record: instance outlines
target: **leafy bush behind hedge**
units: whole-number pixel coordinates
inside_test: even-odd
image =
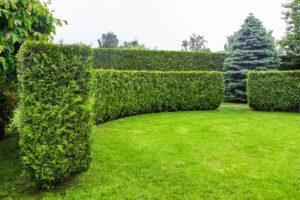
[[[292,56],[285,55],[287,56],[282,56],[280,57],[281,61],[281,66],[280,64],[279,70],[300,70],[300,57]]]
[[[0,92],[0,140],[5,137],[4,131],[5,133],[5,128],[7,125],[7,123],[10,119],[10,117],[12,114],[14,106],[13,104],[14,100],[8,96]]]
[[[250,72],[248,75],[248,99],[250,107],[255,110],[274,111],[287,111],[300,112],[300,71],[274,71],[272,72]]]
[[[93,70],[92,87],[94,103],[93,109],[94,113],[94,118],[97,123],[132,115],[155,112],[172,111],[204,110],[215,109],[220,105],[223,99],[224,85],[224,80],[223,73],[219,72],[209,72],[189,71],[173,72],[145,71],[127,71],[105,70],[97,69]]]
[[[99,48],[94,50],[95,51],[94,60],[94,67],[100,69],[132,70],[147,70],[170,71],[186,70],[219,71],[223,71],[223,63],[227,55],[226,53],[193,52],[179,51],[169,51],[147,50],[140,50],[118,49],[103,49]]]
[[[19,57],[20,65],[18,72],[20,88],[20,132],[20,142],[21,158],[24,168],[24,174],[37,185],[47,188],[60,183],[66,179],[72,174],[79,172],[88,168],[90,161],[90,133],[92,124],[89,99],[88,97],[89,91],[90,72],[92,51],[89,46],[79,45],[69,45],[65,46],[42,43],[28,42],[21,48]]]

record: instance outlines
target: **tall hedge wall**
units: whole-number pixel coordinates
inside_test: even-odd
[[[24,168],[24,174],[39,186],[46,187],[50,187],[63,181],[73,174],[79,172],[88,168],[90,161],[90,146],[91,116],[89,96],[89,87],[92,50],[88,46],[70,45],[65,46],[42,43],[28,42],[21,48],[19,56],[20,66],[18,70],[20,89],[20,116],[21,120],[20,125],[20,140],[21,158]]]
[[[227,54],[225,53],[194,52],[176,51],[168,51],[146,50],[139,50],[117,49],[95,49],[94,63],[94,67],[100,69],[132,70],[151,70],[166,71],[191,70],[214,71],[223,71],[223,63]]]
[[[248,99],[250,107],[255,110],[274,111],[287,111],[300,112],[300,71],[277,71],[275,72],[250,72],[248,75]]]
[[[224,85],[223,73],[219,72],[204,72],[194,71],[170,72],[148,71],[126,71],[104,70],[93,70],[92,88],[94,103],[93,109],[94,113],[94,118],[98,123],[123,117],[133,115],[153,112],[174,111],[206,110],[215,109],[220,105],[223,99]]]

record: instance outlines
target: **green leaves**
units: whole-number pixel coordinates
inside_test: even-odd
[[[280,43],[281,46],[284,52],[288,58],[288,61],[285,66],[285,69],[300,69],[300,0],[293,0],[283,5],[285,7],[284,18],[287,24],[287,30],[286,35]]]
[[[2,53],[5,47],[6,46],[0,45],[0,55]],[[2,59],[4,59],[3,57]]]
[[[223,73],[219,72],[181,71],[164,72],[160,71],[126,71],[104,70],[93,70],[92,87],[93,99],[94,103],[93,106],[94,118],[97,123],[115,119],[122,117],[139,114],[154,112],[174,111],[195,110],[201,110],[216,109],[221,103],[223,99],[224,85]]]
[[[275,72],[250,72],[248,76],[247,91],[248,89],[248,98],[250,107],[255,110],[270,111],[285,111],[300,112],[300,71],[279,71]]]
[[[15,61],[11,62],[11,58],[15,59],[16,53],[19,49],[22,44],[28,39],[37,39],[37,40],[46,38],[50,39],[50,35],[55,32],[55,25],[61,21],[55,18],[54,18],[52,14],[47,7],[43,6],[38,0],[1,0],[0,18],[1,24],[6,26],[2,26],[0,32],[0,44],[6,43],[6,48],[1,50],[0,55],[6,59],[6,63],[11,70],[7,70],[10,74],[16,76],[15,65]]]

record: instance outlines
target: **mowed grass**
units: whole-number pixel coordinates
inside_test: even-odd
[[[95,127],[92,136],[92,159],[91,167],[88,171],[70,180],[67,185],[57,190],[45,192],[28,190],[24,181],[20,175],[20,164],[17,158],[17,142],[15,138],[10,139],[0,142],[0,154],[1,158],[0,173],[0,199],[134,199],[300,199],[300,114],[291,113],[254,112],[243,106],[231,106],[227,105],[215,111],[184,112],[151,114],[131,117],[103,124]]]

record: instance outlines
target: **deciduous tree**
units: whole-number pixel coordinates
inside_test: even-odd
[[[285,54],[289,57],[290,57],[288,65],[290,65],[290,67],[288,68],[295,69],[300,69],[300,0],[292,0],[287,3],[283,5],[285,9],[284,14],[284,18],[287,24],[286,35],[282,41],[280,43],[284,53]]]
[[[209,53],[210,49],[205,45],[207,45],[207,41],[203,36],[195,34],[192,34],[189,39],[190,40],[183,40],[182,43],[182,50],[189,51],[208,51]]]
[[[102,34],[102,35],[101,39],[98,39],[98,44],[100,48],[118,48],[119,42],[119,40],[116,34],[110,31],[110,32]]]

